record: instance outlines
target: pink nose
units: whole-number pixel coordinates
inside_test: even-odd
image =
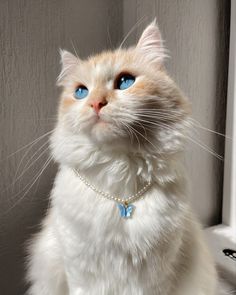
[[[107,103],[107,101],[103,100],[96,100],[94,101],[90,104],[94,109],[97,114],[100,112],[101,108],[105,106]]]

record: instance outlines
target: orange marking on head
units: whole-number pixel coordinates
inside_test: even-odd
[[[68,109],[69,108],[76,103],[76,100],[73,98],[69,97],[66,97],[62,98],[60,105],[60,109],[63,113],[67,111]]]

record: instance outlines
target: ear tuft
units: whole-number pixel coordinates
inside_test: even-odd
[[[79,58],[78,58],[71,53],[66,50],[59,49],[60,54],[61,58],[62,69],[60,75],[58,76],[57,83],[59,86],[63,85],[63,82],[67,75],[71,73],[75,67],[79,64]]]
[[[164,49],[162,37],[156,22],[155,18],[154,21],[148,25],[146,29],[143,32],[139,40],[136,48],[144,57],[146,59],[150,62],[152,63],[156,63],[157,65],[162,66],[165,58],[167,57],[165,47]]]

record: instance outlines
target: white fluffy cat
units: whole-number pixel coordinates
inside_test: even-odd
[[[189,207],[184,170],[181,166],[181,158],[189,116],[188,102],[166,72],[163,63],[165,54],[160,33],[154,21],[144,31],[137,45],[133,48],[104,52],[84,60],[62,50],[62,70],[58,83],[63,89],[59,110],[58,122],[51,140],[52,154],[60,166],[51,195],[51,205],[41,231],[33,240],[30,247],[28,278],[31,286],[27,294],[34,295],[215,295],[216,274],[213,262],[204,243],[201,230]],[[130,201],[124,202],[129,196],[133,196],[147,185],[146,191]]]

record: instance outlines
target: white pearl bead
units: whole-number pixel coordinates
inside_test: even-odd
[[[109,194],[98,189],[88,182],[88,180],[81,176],[77,170],[75,169],[73,169],[75,173],[84,184],[90,188],[95,192],[100,195],[104,198],[106,198],[110,200],[113,200],[117,202],[124,203],[128,201],[130,202],[142,198],[142,199],[145,197],[141,195],[150,187],[152,183],[150,182],[149,182],[139,191],[136,194],[125,199],[120,198],[110,195]]]

